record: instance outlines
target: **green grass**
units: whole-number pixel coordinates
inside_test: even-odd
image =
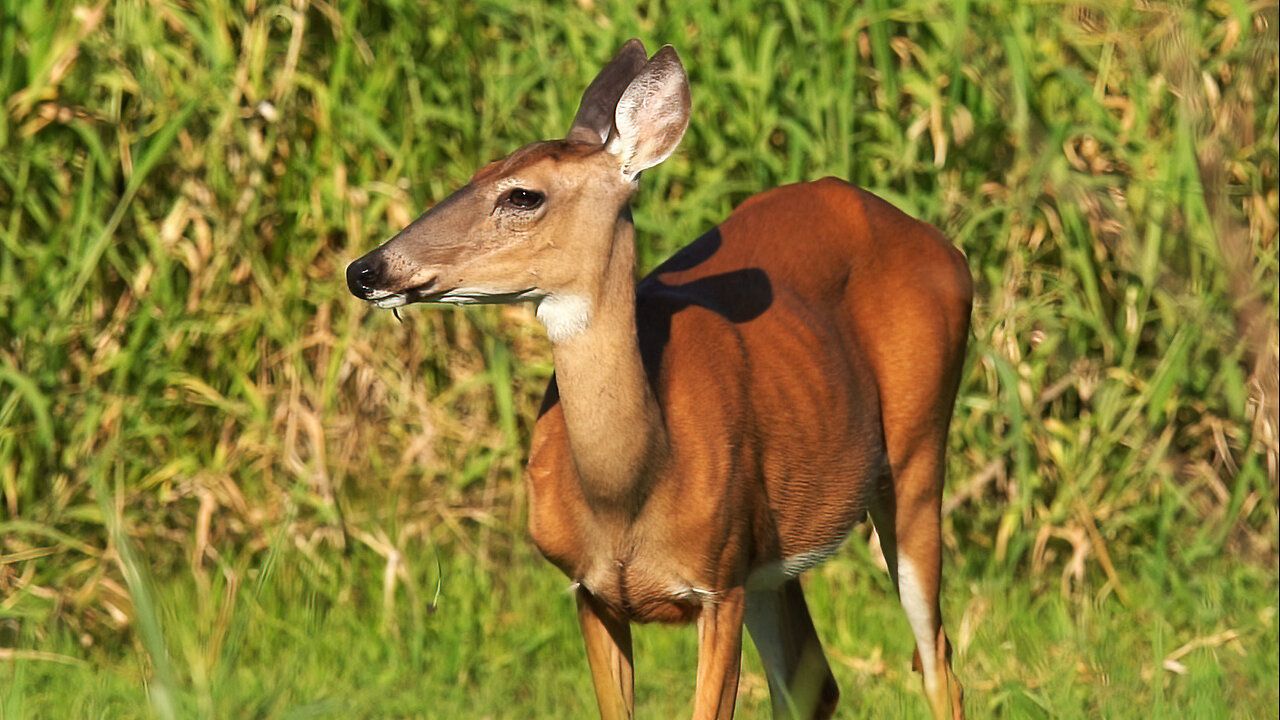
[[[379,581],[386,562],[374,552],[362,551],[331,579],[302,553],[285,553],[283,568],[261,593],[254,590],[254,567],[213,578],[207,592],[192,582],[168,582],[160,606],[176,676],[177,717],[587,717],[594,707],[566,580],[528,551],[517,552],[510,568],[496,572],[461,554],[442,563],[443,581],[434,611],[429,610],[438,577],[430,552],[408,560],[407,577],[387,603]],[[1205,565],[1196,581],[1178,578],[1161,585],[1154,571],[1136,576],[1131,590],[1138,599],[1128,608],[1105,602],[1073,602],[1059,594],[995,579],[954,582],[947,595],[957,659],[967,679],[971,714],[976,717],[1265,717],[1273,706],[1277,656],[1257,650],[1275,640],[1274,578],[1265,571],[1218,560]],[[846,700],[841,718],[919,717],[928,713],[910,666],[911,636],[884,574],[875,569],[859,542],[809,577],[810,599]],[[57,656],[19,660],[6,669],[8,711],[15,717],[149,717],[143,654],[121,661],[115,648],[83,648],[71,633],[57,630],[38,647]],[[657,719],[689,714],[696,646],[689,630],[648,625],[637,632],[639,717]],[[744,717],[767,717],[766,684],[753,650],[748,650],[740,704]],[[1187,668],[1182,676],[1162,668],[1172,655]]]
[[[345,293],[343,266],[411,220],[486,162],[534,139],[562,135],[593,72],[630,36],[677,45],[693,85],[694,116],[680,151],[646,175],[634,212],[647,269],[763,188],[833,174],[851,179],[938,226],[967,253],[979,290],[970,355],[954,422],[947,507],[945,607],[973,717],[1275,717],[1280,702],[1277,453],[1277,216],[1280,212],[1275,2],[1124,4],[703,1],[665,4],[465,2],[175,4],[138,0],[97,6],[0,1],[0,717],[590,717],[593,704],[565,580],[528,547],[520,472],[530,424],[550,368],[546,342],[527,308],[373,313]],[[885,578],[858,540],[809,578],[811,601],[845,696],[841,717],[920,717],[925,707],[910,667],[910,635]],[[640,716],[660,719],[688,714],[695,647],[689,629],[643,628],[638,639]],[[764,682],[750,650],[739,703],[746,718],[767,715]]]

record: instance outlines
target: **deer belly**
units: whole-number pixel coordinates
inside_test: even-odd
[[[756,529],[759,537],[768,539],[767,560],[757,565],[748,578],[748,588],[771,589],[815,566],[837,552],[855,526],[866,519],[868,507],[882,478],[887,478],[887,464],[868,463],[880,469],[869,469],[867,463],[832,463],[822,470],[830,472],[828,477],[815,468],[809,474],[793,472],[770,483],[768,498],[770,511]]]

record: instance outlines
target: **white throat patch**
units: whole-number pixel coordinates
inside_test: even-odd
[[[539,302],[536,312],[537,318],[544,326],[552,344],[564,342],[581,333],[589,326],[591,319],[591,308],[589,302],[583,297],[574,295],[562,296],[550,295]]]

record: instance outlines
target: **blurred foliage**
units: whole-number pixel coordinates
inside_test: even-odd
[[[352,551],[381,557],[384,594],[410,579],[403,558],[440,546],[493,571],[526,560],[520,470],[532,417],[550,368],[546,343],[529,309],[408,309],[400,324],[346,294],[344,264],[406,224],[486,162],[534,139],[561,136],[592,73],[630,36],[677,46],[693,83],[694,117],[679,153],[647,174],[635,208],[644,270],[705,230],[754,191],[831,174],[851,179],[938,226],[967,253],[979,288],[970,358],[953,426],[946,534],[952,579],[1002,579],[1084,605],[1128,597],[1134,573],[1193,578],[1201,559],[1220,556],[1270,572],[1273,605],[1277,556],[1277,235],[1278,197],[1277,7],[1274,2],[1122,3],[914,2],[814,3],[733,0],[629,5],[593,0],[562,6],[507,2],[28,2],[1,0],[0,18],[0,646],[32,648],[59,631],[113,648],[147,617],[146,578],[191,584],[208,608],[283,551],[332,598],[341,597]],[[138,627],[152,658],[164,656],[161,632]]]

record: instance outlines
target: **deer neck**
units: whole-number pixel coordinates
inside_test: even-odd
[[[569,302],[580,304],[581,318],[569,331],[547,325],[552,340],[556,379],[573,461],[587,502],[597,514],[632,518],[643,504],[657,469],[667,458],[667,435],[662,413],[642,363],[635,318],[634,227],[626,207],[617,218],[603,271],[594,274],[600,281]]]

